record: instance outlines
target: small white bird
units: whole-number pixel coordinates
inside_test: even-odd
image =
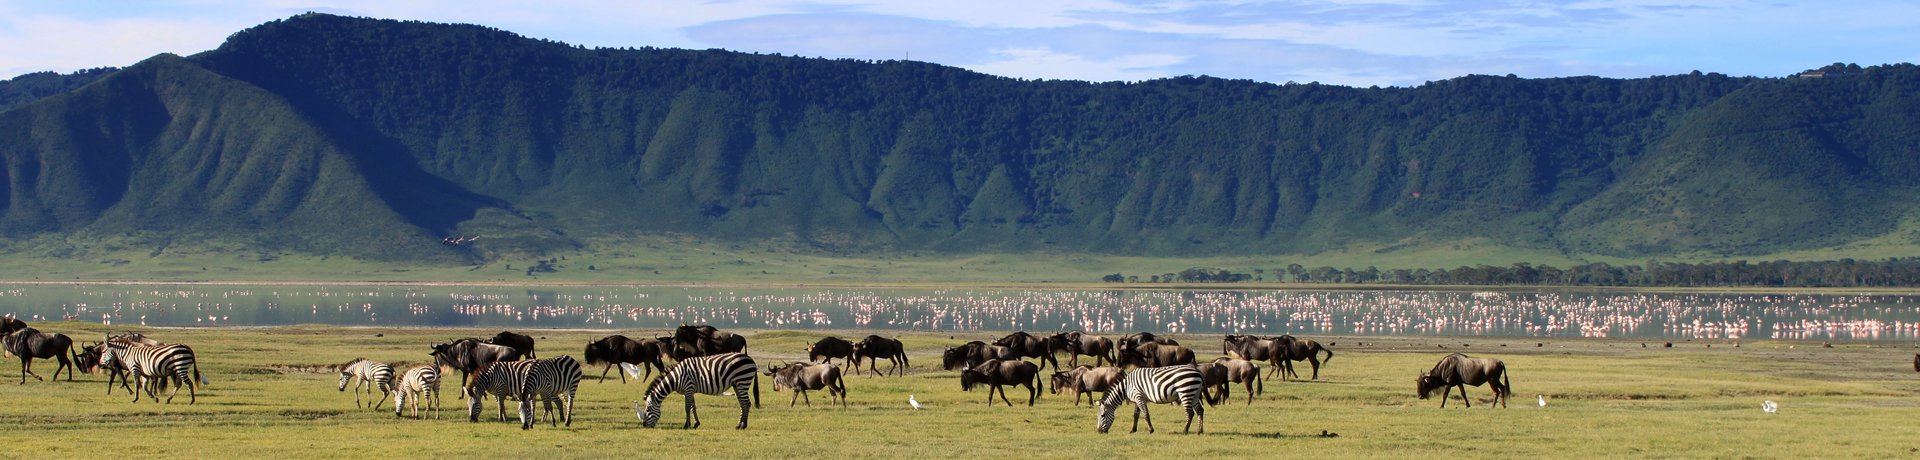
[[[1538,403],[1539,407],[1546,407],[1547,404],[1545,400],[1543,395],[1537,395],[1538,399]]]
[[[1767,400],[1762,403],[1762,407],[1763,411],[1770,414],[1777,413],[1778,409],[1778,405],[1773,401]]]
[[[645,421],[644,409],[640,401],[634,400],[634,405],[636,412],[636,417],[643,422]]]
[[[913,409],[918,410],[922,409],[922,405],[915,399],[914,395],[909,394],[909,403]]]

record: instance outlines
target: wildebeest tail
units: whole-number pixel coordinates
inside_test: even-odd
[[[1259,369],[1255,364],[1251,377],[1255,380],[1256,386],[1255,396],[1263,395],[1264,391],[1264,382]]]
[[[1323,347],[1320,349],[1326,353],[1326,358],[1322,359],[1321,362],[1323,365],[1330,362],[1331,358],[1333,357],[1333,353],[1330,348]]]

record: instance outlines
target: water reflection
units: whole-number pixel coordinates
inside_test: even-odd
[[[986,331],[1026,330],[1153,331],[1197,333],[1557,336],[1561,337],[1778,338],[1841,340],[1894,340],[1920,337],[1920,310],[1911,297],[1898,295],[1674,294],[1548,290],[1505,292],[1405,291],[870,289],[593,287],[567,288],[325,286],[272,287],[0,285],[0,311],[31,321],[73,320],[160,326],[240,326],[305,324],[431,326],[567,327],[656,330],[686,323],[707,323],[722,327],[798,329],[888,329]]]

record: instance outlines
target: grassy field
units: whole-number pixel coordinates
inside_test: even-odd
[[[984,392],[961,392],[956,373],[936,370],[940,347],[999,334],[912,333],[904,335],[915,367],[906,377],[849,376],[851,408],[815,405],[787,408],[789,393],[772,391],[770,380],[761,379],[764,408],[753,412],[750,430],[732,430],[737,411],[731,398],[699,396],[704,427],[686,432],[678,403],[669,400],[659,429],[641,428],[632,408],[645,389],[640,382],[599,381],[597,368],[581,386],[574,426],[521,431],[516,423],[495,423],[490,402],[480,424],[466,422],[463,402],[447,396],[442,420],[396,419],[392,412],[355,409],[352,396],[335,390],[333,367],[357,356],[412,364],[426,359],[427,343],[490,334],[491,330],[306,327],[143,330],[155,338],[193,345],[212,384],[202,389],[198,404],[188,405],[184,394],[170,405],[105,394],[103,378],[81,374],[78,382],[0,382],[0,424],[12,426],[0,457],[75,458],[121,457],[130,444],[117,439],[142,438],[140,453],[166,458],[228,454],[285,458],[332,458],[417,451],[440,457],[480,458],[505,454],[603,458],[620,454],[716,455],[759,458],[804,455],[822,458],[981,457],[1064,458],[1135,456],[1172,457],[1278,456],[1411,458],[1444,455],[1484,458],[1651,457],[1912,457],[1920,451],[1920,375],[1912,371],[1914,348],[1779,341],[1682,342],[1669,349],[1635,340],[1329,337],[1337,354],[1315,382],[1266,381],[1266,393],[1252,405],[1232,404],[1207,409],[1206,435],[1180,435],[1183,417],[1174,406],[1153,406],[1158,434],[1129,434],[1125,409],[1113,433],[1095,434],[1092,409],[1048,394],[1034,407],[986,407]],[[1511,408],[1487,408],[1488,388],[1472,388],[1473,409],[1415,399],[1412,378],[1453,350],[1506,360],[1516,392]],[[752,354],[764,364],[801,358],[803,347],[826,332],[748,331]],[[533,330],[543,356],[578,355],[586,342],[613,332],[647,336],[656,331]],[[45,322],[34,326],[89,341],[105,331],[100,325]],[[1213,336],[1175,336],[1208,356],[1219,349]],[[1778,401],[1779,414],[1762,413],[1762,400]],[[928,408],[914,412],[905,402],[911,393]],[[17,367],[0,365],[0,376],[17,380]],[[36,361],[35,371],[50,376],[51,361]],[[1535,395],[1545,395],[1548,407],[1537,407]]]

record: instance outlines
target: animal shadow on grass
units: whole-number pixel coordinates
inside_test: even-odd
[[[1206,435],[1211,436],[1218,436],[1241,437],[1264,439],[1302,439],[1325,438],[1335,438],[1342,437],[1341,434],[1325,430],[1321,430],[1317,433],[1296,433],[1274,432],[1211,432]]]

